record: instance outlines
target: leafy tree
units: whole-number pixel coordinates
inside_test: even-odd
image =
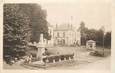
[[[93,29],[88,29],[87,33],[86,31],[87,36],[87,40],[92,40],[96,41],[96,38],[97,34],[96,36],[97,30]]]
[[[44,38],[47,38],[49,34],[48,35],[48,30],[46,18],[46,11],[42,9],[41,8],[39,5],[35,4],[4,4],[4,22],[3,26],[4,30],[4,37],[3,41],[4,45],[3,44],[4,51],[3,49],[4,53],[4,57],[6,55],[17,56],[15,55],[20,55],[20,52],[23,52],[23,56],[24,55],[26,51],[25,51],[27,47],[27,43],[30,41],[40,42],[39,41],[39,37],[42,32],[44,34]]]
[[[103,46],[103,41],[104,33],[102,29],[99,29],[96,34],[96,41],[98,46]]]
[[[24,56],[24,52],[28,39],[29,41],[29,33],[30,29],[29,28],[30,22],[29,18],[21,9],[19,5],[15,4],[4,4],[4,24],[3,22],[4,27],[3,27],[4,29],[4,33],[3,31],[4,35],[4,39],[3,37],[4,42],[3,40],[4,46],[3,44],[4,50],[4,55],[7,55],[8,54],[12,56],[15,56],[20,54],[21,53],[18,53],[22,51]]]
[[[92,40],[96,41],[97,46],[103,46],[103,41],[104,43],[104,47],[108,47],[111,48],[111,32],[107,32],[105,36],[104,34],[104,30],[103,25],[99,30],[93,29],[87,29],[89,28],[85,27],[85,23],[83,22],[82,21],[79,28],[81,35],[81,45],[85,45],[86,41],[88,40]]]
[[[104,43],[105,47],[111,48],[111,32],[107,32],[105,35],[104,39]]]
[[[31,27],[31,42],[35,42],[33,41],[38,42],[39,42],[39,38],[41,33],[45,34],[44,35],[44,38],[48,39],[49,34],[48,33],[48,28],[46,18],[47,15],[45,10],[42,9],[40,5],[36,4],[20,4],[20,6],[26,14],[30,17]]]
[[[88,28],[85,27],[85,23],[83,22],[81,22],[80,25],[79,29],[81,34],[81,45],[85,45],[87,37],[86,31],[87,33],[88,29]]]

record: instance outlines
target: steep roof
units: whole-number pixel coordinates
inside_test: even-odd
[[[86,42],[91,43],[95,43],[97,41],[89,40]]]
[[[74,27],[72,25],[68,24],[64,24],[60,25],[57,25],[54,30],[55,31],[65,31],[70,30],[74,30]]]

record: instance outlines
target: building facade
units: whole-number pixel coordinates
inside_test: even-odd
[[[73,27],[71,26],[73,25],[66,24],[64,25],[57,26],[57,24],[53,31],[54,32],[53,35],[54,41],[54,45],[67,46],[76,45],[80,45],[80,32]]]

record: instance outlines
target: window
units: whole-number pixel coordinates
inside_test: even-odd
[[[57,32],[57,37],[59,37],[59,32]]]

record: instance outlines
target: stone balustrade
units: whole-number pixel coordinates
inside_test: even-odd
[[[43,62],[46,63],[54,63],[64,61],[70,60],[74,59],[74,54],[68,54],[64,55],[55,55],[57,56],[54,55],[45,57],[44,59],[43,57]]]

